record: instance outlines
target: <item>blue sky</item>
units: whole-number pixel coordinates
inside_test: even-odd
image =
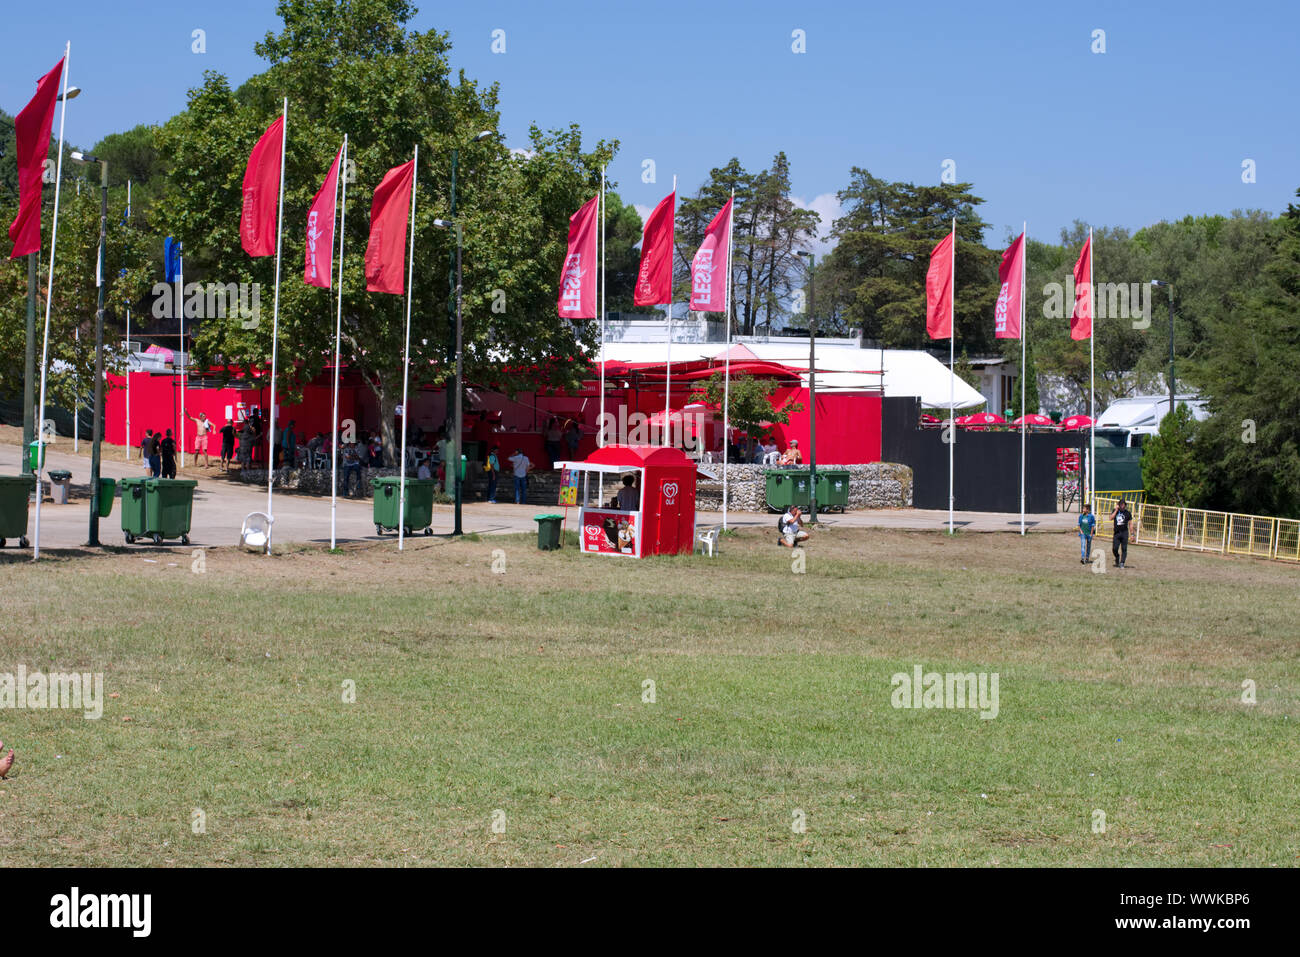
[[[982,198],[992,246],[1027,219],[1032,237],[1052,241],[1074,219],[1135,229],[1162,219],[1252,207],[1280,212],[1300,185],[1300,75],[1293,48],[1300,29],[1300,2],[1278,0],[1233,5],[1219,2],[959,3],[700,2],[696,0],[424,3],[413,26],[450,31],[453,67],[502,87],[502,130],[510,146],[522,146],[530,122],[546,127],[578,122],[588,138],[618,138],[622,148],[609,174],[626,200],[648,208],[666,193],[676,172],[682,193],[694,192],[712,169],[737,155],[748,169],[760,169],[781,149],[791,158],[794,195],[829,218],[855,164],[887,179],[938,182],[946,159]],[[16,113],[71,39],[71,80],[86,92],[68,108],[68,140],[85,145],[140,122],[161,122],[180,109],[205,68],[227,73],[236,84],[264,68],[252,45],[278,24],[273,0],[174,0],[170,2],[64,0],[5,11],[7,50],[0,71],[0,107]],[[642,160],[655,160],[657,183],[641,182]],[[194,29],[206,32],[206,54],[191,52]],[[505,30],[506,53],[492,53],[493,30]],[[1255,161],[1256,183],[1242,183],[1242,162]],[[1105,30],[1105,53],[1093,53],[1093,30]],[[794,30],[806,35],[806,53],[792,52]]]

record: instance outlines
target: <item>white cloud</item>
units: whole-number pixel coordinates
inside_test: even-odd
[[[640,217],[643,223],[649,216],[653,210],[652,206],[637,203],[633,203],[633,207]]]
[[[817,238],[812,244],[811,250],[819,259],[829,253],[834,246],[830,238],[830,233],[833,222],[843,214],[841,204],[835,193],[825,193],[817,195],[809,202],[798,196],[790,196],[790,200],[799,208],[813,210],[821,216]]]

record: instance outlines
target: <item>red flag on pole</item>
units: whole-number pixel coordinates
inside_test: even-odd
[[[372,204],[370,233],[365,258],[367,291],[402,295],[405,291],[405,276],[404,271],[408,221],[415,165],[413,160],[389,170],[375,191]]]
[[[708,225],[704,239],[691,264],[691,291],[689,308],[696,311],[721,312],[726,310],[725,297],[726,293],[725,282],[721,281],[728,273],[728,240],[734,199],[730,199]]]
[[[240,228],[241,244],[246,253],[253,257],[272,255],[276,250],[278,200],[281,172],[282,145],[284,118],[282,114],[268,127],[251,152],[243,182],[243,205]]]
[[[10,258],[16,258],[40,250],[41,195],[44,164],[49,152],[52,125],[64,64],[62,57],[55,66],[37,82],[37,93],[14,120],[19,191],[19,211],[9,230],[9,237],[14,243]]]
[[[1073,273],[1076,285],[1074,308],[1071,317],[1071,339],[1076,340],[1088,339],[1092,334],[1093,312],[1093,299],[1091,289],[1091,235],[1085,242]]]
[[[591,319],[597,317],[597,275],[596,271],[600,197],[598,193],[570,217],[567,252],[562,272],[558,300],[558,312],[561,317],[573,319]]]
[[[927,333],[931,339],[948,338],[952,336],[953,289],[953,246],[954,234],[950,233],[933,248],[926,278],[927,321]]]
[[[304,282],[327,290],[331,285],[332,263],[332,252],[335,240],[335,225],[338,178],[342,152],[341,146],[335,159],[309,210],[307,222]]]
[[[1021,297],[1023,293],[1022,273],[1025,239],[1023,232],[1004,252],[998,273],[1000,285],[1000,289],[995,308],[995,338],[1005,338],[1018,339],[1021,335]]]
[[[634,295],[634,305],[649,305],[669,303],[672,298],[672,278],[675,214],[675,190],[660,202],[647,219],[644,228],[639,273]]]

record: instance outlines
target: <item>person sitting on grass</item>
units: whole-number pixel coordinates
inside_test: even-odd
[[[779,529],[781,537],[779,543],[785,547],[793,548],[809,538],[809,533],[802,528],[802,519],[801,510],[796,506],[792,505],[781,517],[779,521]]]
[[[1092,514],[1090,505],[1084,503],[1082,511],[1077,523],[1080,542],[1081,563],[1086,564],[1091,561],[1091,545],[1096,523],[1096,516]]]

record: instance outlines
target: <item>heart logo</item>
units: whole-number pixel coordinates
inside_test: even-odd
[[[662,487],[666,504],[673,505],[679,490],[679,485],[675,482],[666,482]]]

